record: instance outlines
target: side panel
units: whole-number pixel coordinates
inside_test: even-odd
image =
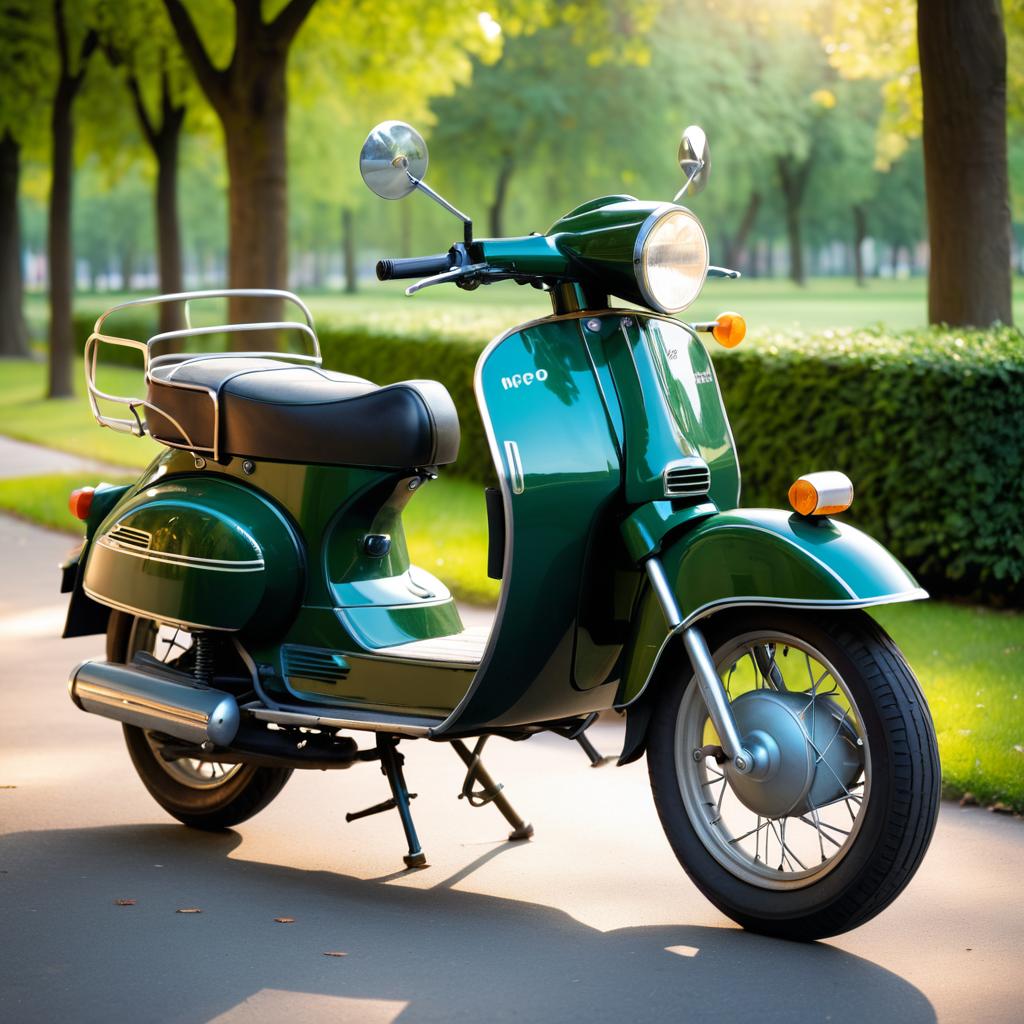
[[[470,731],[485,725],[512,725],[542,721],[610,706],[612,685],[596,685],[584,691],[572,681],[578,610],[589,551],[618,495],[621,484],[619,458],[609,416],[576,318],[546,320],[500,339],[484,352],[477,366],[477,395],[501,483],[508,530],[498,622],[480,668],[465,699],[436,733]],[[611,552],[593,550],[592,558],[613,557]]]
[[[247,629],[263,632],[283,629],[297,605],[303,573],[303,555],[290,525],[275,507],[251,489],[213,476],[173,477],[135,491],[108,515],[91,541],[83,578],[84,591],[97,602],[189,627],[231,631]]]
[[[731,606],[775,604],[790,607],[851,608],[926,598],[909,572],[881,545],[857,529],[829,518],[810,522],[796,515],[773,509],[743,509],[712,516],[676,538],[666,548],[661,559],[684,616],[683,627],[719,609]],[[670,634],[660,607],[651,592],[647,591],[639,607],[617,703],[626,705],[642,693]]]

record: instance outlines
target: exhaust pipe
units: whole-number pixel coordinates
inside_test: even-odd
[[[68,686],[72,701],[82,710],[149,730],[157,731],[197,745],[230,746],[239,728],[240,714],[237,702],[230,694],[191,683],[183,672],[149,670],[136,664],[127,665],[103,661],[84,661],[72,671]]]

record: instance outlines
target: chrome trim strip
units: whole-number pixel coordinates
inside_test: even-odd
[[[874,598],[830,601],[745,596],[719,599],[703,605],[687,616],[677,628],[667,633],[657,653],[647,678],[638,693],[627,703],[614,705],[618,709],[629,707],[644,693],[652,678],[665,648],[674,636],[713,612],[728,607],[770,607],[815,608],[828,610],[861,609],[890,604],[902,603],[929,598],[928,592],[919,587],[908,591],[879,596]]]
[[[439,720],[401,716],[390,717],[379,712],[361,712],[346,709],[343,714],[323,715],[302,711],[253,708],[248,710],[249,714],[259,720],[285,725],[303,726],[311,728],[347,729],[361,731],[382,732],[413,737],[426,737]]]
[[[265,569],[265,561],[261,558],[250,560],[225,560],[211,559],[165,552],[155,552],[151,549],[143,550],[109,540],[105,535],[97,541],[97,545],[119,554],[123,554],[149,561],[211,571],[228,572],[257,572]]]
[[[525,489],[525,482],[521,458],[517,442],[511,440],[504,442],[505,455],[507,460],[511,477],[511,489],[514,494],[522,494]]]

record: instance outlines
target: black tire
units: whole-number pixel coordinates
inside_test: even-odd
[[[280,792],[292,774],[292,769],[247,765],[242,765],[219,784],[200,788],[184,784],[172,775],[165,762],[154,749],[154,741],[140,728],[124,724],[123,729],[129,754],[139,777],[153,798],[171,815],[186,825],[203,830],[220,830],[232,827],[252,817],[268,805]],[[107,656],[110,661],[123,662],[146,644],[139,642],[140,627],[151,626],[148,622],[115,610],[111,615],[107,635]]]
[[[800,887],[782,890],[762,887],[727,869],[709,850],[686,810],[678,772],[676,750],[680,705],[689,686],[696,686],[690,664],[680,644],[660,673],[647,746],[649,774],[656,807],[669,842],[685,871],[710,901],[744,928],[773,936],[806,941],[835,935],[858,926],[882,911],[904,889],[919,866],[931,840],[938,813],[941,777],[935,734],[928,708],[911,669],[887,634],[864,612],[808,613],[785,610],[755,609],[716,615],[703,624],[706,639],[717,665],[731,640],[753,630],[776,631],[804,640],[831,661],[857,703],[872,765],[871,790],[860,812],[861,822],[841,860],[822,878]]]

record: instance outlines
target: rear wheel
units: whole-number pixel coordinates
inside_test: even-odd
[[[128,750],[137,773],[150,794],[166,811],[186,825],[207,830],[226,829],[247,820],[268,805],[281,790],[291,775],[291,769],[214,762],[185,758],[166,760],[161,753],[163,743],[160,734],[125,724],[123,729]],[[185,631],[120,612],[112,612],[107,634],[107,656],[110,661],[126,663],[143,650],[162,661],[187,669],[191,668],[192,637]]]
[[[679,650],[662,680],[648,740],[649,772],[658,812],[674,852],[697,885],[722,911],[748,929],[794,939],[818,939],[856,927],[884,909],[910,881],[928,847],[938,812],[940,773],[934,729],[916,678],[889,637],[863,612],[822,615],[762,610],[714,617],[704,631],[742,736],[754,734],[772,754],[767,776],[758,781],[713,756],[719,742],[684,653]]]

